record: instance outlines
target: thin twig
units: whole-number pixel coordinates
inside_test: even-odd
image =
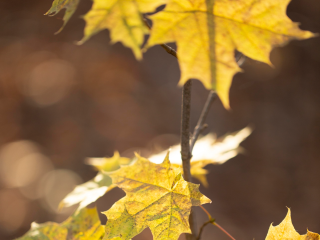
[[[236,239],[232,237],[225,229],[221,227],[218,223],[214,222],[215,223],[211,223],[216,226],[228,236],[233,240],[234,240]]]
[[[212,91],[210,91],[210,92],[207,99],[200,116],[196,126],[193,133],[190,146],[190,152],[192,153],[193,148],[199,136],[204,129],[204,123],[207,116],[210,108],[213,102],[216,98],[217,96],[216,92]]]
[[[196,240],[200,240],[202,232],[205,226],[211,223],[211,222],[209,219],[208,221],[204,223],[201,227],[199,231],[199,233],[196,239]]]
[[[217,223],[216,223],[215,219],[212,218],[210,214],[204,207],[200,205],[200,206],[202,209],[207,215],[209,219],[209,221],[207,222],[211,223],[216,226],[229,237],[233,240],[234,240],[236,239],[232,237],[230,233],[229,233],[222,227]],[[200,237],[202,230],[202,228],[206,227],[204,226],[208,224],[203,224],[205,225],[201,227],[198,237],[196,240],[199,240],[200,239],[199,235]]]

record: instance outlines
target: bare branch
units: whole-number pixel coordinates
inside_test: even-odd
[[[181,127],[181,156],[182,160],[183,170],[184,179],[189,182],[193,181],[191,178],[190,167],[190,161],[192,156],[190,150],[190,119],[191,97],[191,91],[192,83],[189,79],[183,86],[182,96]],[[196,228],[194,213],[191,211],[189,219],[190,226],[192,234],[186,234],[186,240],[194,240],[195,238],[197,229]]]

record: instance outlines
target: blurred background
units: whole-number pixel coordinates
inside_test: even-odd
[[[146,156],[155,145],[164,148],[179,142],[181,90],[177,85],[180,74],[177,60],[168,54],[160,47],[154,47],[147,52],[141,62],[136,61],[130,50],[120,44],[110,45],[109,33],[106,29],[81,46],[73,44],[82,38],[84,23],[79,17],[89,11],[92,1],[82,0],[75,15],[60,34],[53,35],[62,25],[62,12],[54,17],[43,16],[52,4],[52,0],[1,0],[0,5],[0,240],[17,238],[29,229],[31,222],[62,221],[72,213],[72,208],[58,213],[57,207],[60,200],[77,185],[95,176],[96,172],[84,163],[85,158],[111,156],[116,149],[124,156],[131,156],[134,150]],[[277,48],[270,53],[274,68],[247,58],[243,66],[244,72],[236,75],[230,92],[231,111],[226,111],[219,100],[214,101],[207,120],[209,127],[206,131],[215,132],[219,136],[242,128],[250,124],[254,127],[254,131],[242,145],[247,152],[220,166],[208,166],[210,187],[200,190],[214,201],[206,207],[213,217],[237,239],[264,239],[271,223],[279,224],[286,215],[287,207],[291,207],[293,223],[299,233],[305,233],[307,229],[320,233],[319,217],[320,211],[320,183],[319,179],[320,155],[320,37],[298,42],[294,41],[282,48]],[[294,21],[301,22],[301,28],[320,33],[320,2],[316,0],[293,0],[288,8],[288,16]],[[195,126],[208,92],[198,80],[193,82],[191,124]],[[111,193],[97,201],[98,211],[105,211],[125,193],[115,188]],[[202,239],[229,239],[216,228],[207,226]],[[146,230],[134,239],[151,239],[150,231]],[[207,220],[205,214],[197,210],[198,225]]]

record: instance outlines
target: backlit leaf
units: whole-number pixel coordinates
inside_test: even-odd
[[[79,206],[76,211],[78,211],[89,205],[91,203],[95,202],[98,198],[102,197],[105,193],[113,189],[112,182],[111,178],[105,173],[104,173],[99,172],[95,178],[89,181],[75,187],[73,191],[71,192],[60,202],[59,207],[60,209],[65,207],[69,207],[75,205],[75,204],[79,204]]]
[[[46,15],[53,16],[60,12],[62,9],[66,9],[66,11],[64,15],[63,20],[64,21],[63,25],[57,33],[58,33],[62,30],[74,13],[75,12],[80,1],[81,0],[54,0],[52,6],[46,14]]]
[[[123,166],[117,171],[111,174],[113,183],[122,189],[126,192],[126,196],[118,201],[105,213],[108,219],[105,229],[106,231],[105,240],[117,237],[121,237],[121,239],[129,239],[140,233],[145,228],[149,227],[153,235],[154,239],[177,239],[181,233],[190,233],[189,223],[188,221],[191,207],[212,202],[198,191],[199,185],[184,181],[179,168],[172,166],[167,155],[162,164],[155,164],[144,158],[137,156],[138,160],[133,164],[129,166]]]
[[[142,14],[155,11],[157,7],[166,3],[166,0],[94,0],[92,8],[85,16],[86,25],[83,38],[80,43],[82,43],[88,39],[93,35],[105,29],[109,29],[110,31],[112,43],[121,42],[126,46],[132,49],[137,59],[142,59],[141,47],[144,41],[144,35],[150,33],[142,18]]]
[[[243,149],[238,145],[245,139],[250,135],[252,130],[249,126],[241,130],[221,137],[217,139],[214,134],[209,134],[199,139],[196,143],[193,149],[191,163],[191,174],[206,186],[208,185],[206,179],[207,170],[203,169],[206,165],[211,164],[222,164],[228,160],[236,156]],[[180,149],[180,145],[176,145],[171,147],[170,153],[171,163],[179,165],[183,165],[182,164]],[[149,161],[156,163],[160,163],[162,159],[167,155],[167,150],[160,153],[149,157]]]
[[[101,223],[96,209],[94,208],[90,209],[86,208],[75,214],[60,224],[52,222],[43,223],[43,224],[32,223],[31,229],[23,236],[16,240],[80,240],[101,240],[104,234],[104,229]]]
[[[149,47],[158,44],[169,42],[176,42],[178,48],[177,53],[181,72],[181,76],[179,84],[182,85],[188,80],[194,78],[199,79],[207,89],[215,89],[219,96],[225,107],[229,109],[229,90],[234,74],[240,71],[234,57],[235,50],[239,51],[251,58],[260,61],[270,64],[269,56],[273,47],[283,45],[293,39],[305,39],[314,36],[311,32],[299,30],[297,23],[293,23],[286,15],[286,9],[290,0],[239,0],[235,1],[225,0],[170,0],[163,11],[151,16],[154,23],[148,45]]]
[[[130,163],[132,161],[128,158],[121,157],[119,153],[115,152],[113,157],[109,158],[90,158],[87,160],[87,164],[91,165],[98,169],[99,171],[96,177],[89,181],[75,187],[75,189],[64,198],[59,205],[59,208],[68,207],[79,203],[78,211],[89,205],[90,203],[94,202],[99,198],[109,191],[115,187],[112,185],[112,181],[108,174],[110,172],[119,169],[120,165],[125,165]]]
[[[271,224],[267,235],[266,240],[283,240],[287,239],[294,240],[319,240],[320,238],[319,234],[308,231],[307,230],[307,234],[303,235],[301,235],[294,229],[291,218],[291,212],[288,208],[288,212],[285,218],[278,226],[274,226]]]

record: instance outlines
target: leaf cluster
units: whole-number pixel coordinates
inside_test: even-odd
[[[127,47],[131,48],[136,58],[141,60],[143,51],[155,45],[171,42],[176,42],[178,48],[177,53],[178,60],[181,71],[180,86],[190,79],[199,79],[207,89],[216,90],[224,106],[229,109],[229,89],[234,75],[241,70],[235,61],[234,54],[236,50],[251,58],[271,65],[269,57],[271,51],[274,47],[282,45],[294,39],[306,39],[315,35],[311,32],[300,30],[297,23],[293,23],[286,15],[286,8],[291,0],[240,0],[236,1],[224,0],[93,0],[92,8],[84,17],[86,24],[84,31],[84,36],[80,43],[84,42],[102,30],[109,29],[112,43],[121,42]],[[48,14],[55,14],[65,7],[64,26],[76,9],[80,0],[55,0]],[[145,23],[147,15],[154,23],[150,31]],[[163,10],[154,14],[157,8],[166,4]],[[144,44],[145,35],[150,35],[148,42]]]
[[[241,70],[235,61],[234,54],[236,50],[251,58],[271,65],[269,58],[271,50],[276,46],[283,45],[293,39],[306,39],[315,35],[310,32],[300,30],[297,23],[293,23],[286,15],[286,9],[290,0],[161,0],[93,0],[92,8],[84,17],[86,24],[83,38],[80,43],[87,41],[90,37],[104,29],[109,29],[112,43],[121,42],[132,50],[137,59],[141,59],[144,51],[155,45],[173,42],[177,44],[177,56],[181,72],[179,86],[194,78],[199,79],[207,89],[216,91],[225,107],[229,109],[229,89],[234,75]],[[97,176],[91,180],[78,186],[61,201],[60,208],[79,204],[74,214],[61,224],[50,222],[42,224],[33,223],[31,230],[18,240],[33,239],[62,240],[67,239],[80,240],[117,239],[130,239],[149,227],[155,239],[178,239],[181,233],[190,233],[189,217],[192,206],[199,206],[212,201],[199,192],[199,185],[188,182],[183,179],[179,146],[173,146],[171,153],[172,162],[170,164],[168,151],[146,158],[136,155],[134,159],[123,158],[117,151],[112,158],[90,159],[86,162],[98,170]],[[205,185],[208,185],[206,178],[207,170],[203,168],[209,164],[221,164],[241,152],[239,145],[251,132],[249,127],[238,132],[219,139],[212,135],[207,135],[198,141],[194,149],[194,155],[191,161],[191,174]],[[275,227],[271,225],[266,240],[290,239],[295,240],[318,240],[320,235],[308,231],[306,235],[297,234],[292,224],[289,209],[288,214],[281,224]],[[96,209],[85,208],[115,187],[125,190],[126,196],[118,201],[104,213],[108,218],[106,225],[102,226]],[[54,0],[51,8],[46,14],[52,16],[65,9],[61,31],[77,9],[80,0]],[[146,23],[147,16],[154,23],[151,30]],[[162,11],[156,12],[157,8],[166,5]],[[145,35],[150,36],[145,44]],[[210,215],[210,223],[214,223]]]

